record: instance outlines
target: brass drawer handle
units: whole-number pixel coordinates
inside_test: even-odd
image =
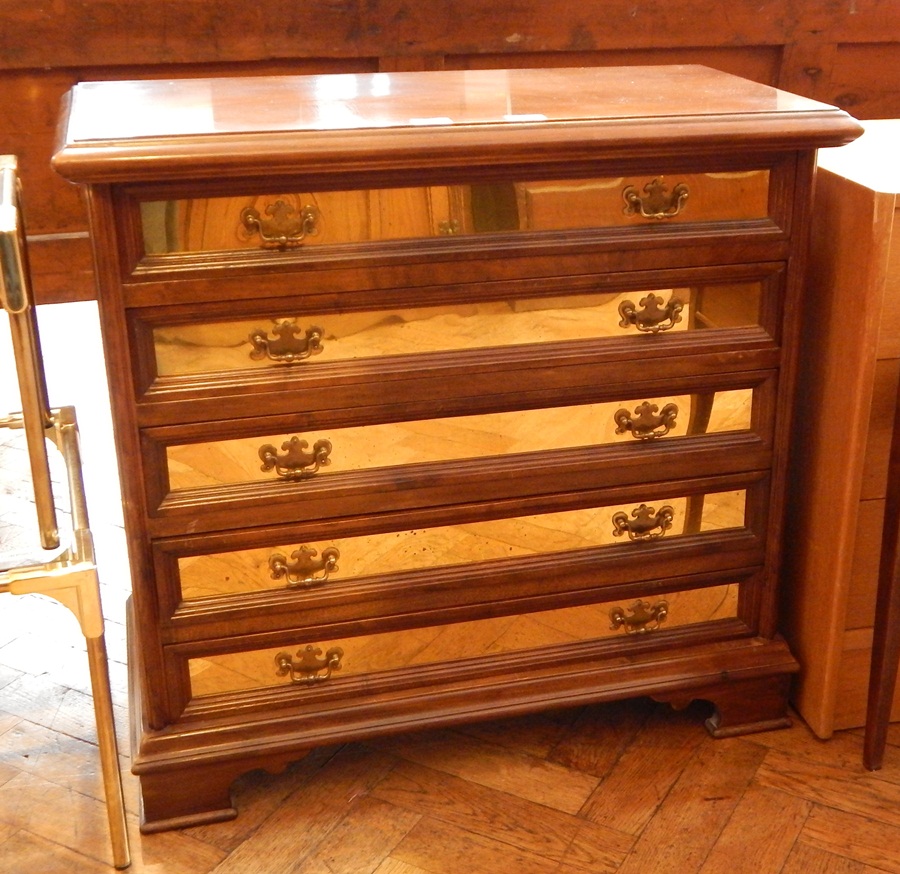
[[[614,415],[614,419],[617,424],[616,433],[621,434],[629,432],[638,440],[652,440],[666,435],[675,427],[678,410],[677,404],[667,403],[660,411],[657,404],[646,401],[635,408],[633,417],[627,409],[620,409]]]
[[[651,293],[639,301],[639,310],[631,300],[622,301],[617,309],[621,317],[619,326],[625,328],[633,326],[639,331],[647,333],[657,333],[669,330],[682,319],[680,314],[684,307],[684,303],[676,297],[671,297],[668,303],[664,306],[664,299],[658,295]]]
[[[278,477],[291,480],[301,479],[316,473],[320,467],[330,464],[331,442],[324,438],[317,440],[310,451],[308,441],[294,436],[280,445],[284,453],[280,454],[273,444],[265,444],[259,448],[258,455],[262,463],[261,470],[267,472],[274,469]]]
[[[291,554],[290,561],[282,554],[278,553],[271,555],[268,561],[272,579],[286,578],[288,587],[310,587],[327,581],[330,575],[338,570],[339,550],[335,547],[326,547],[319,557],[317,550],[303,544]]]
[[[627,186],[622,192],[625,203],[624,212],[628,216],[636,215],[652,220],[661,220],[670,219],[682,212],[689,195],[689,190],[686,184],[682,183],[677,184],[671,192],[661,178],[655,178],[643,187],[643,194],[633,185]]]
[[[626,533],[631,541],[648,541],[662,537],[667,530],[671,528],[674,517],[674,510],[669,504],[662,507],[657,511],[643,503],[631,511],[631,519],[625,511],[619,511],[612,516],[612,521],[614,526],[613,535],[619,537]]]
[[[307,359],[323,350],[322,338],[323,330],[317,326],[311,326],[304,331],[293,320],[283,320],[275,325],[271,332],[275,335],[271,338],[266,330],[258,329],[250,333],[248,339],[253,348],[249,355],[252,360],[260,360],[267,358],[277,363],[292,364]]]
[[[261,247],[268,248],[286,249],[299,247],[306,237],[316,235],[318,231],[319,210],[313,205],[298,207],[280,199],[265,207],[263,216],[255,207],[246,207],[240,214],[241,225],[252,235],[258,234],[261,240]]]
[[[610,611],[611,629],[616,630],[624,628],[627,634],[641,634],[650,632],[658,629],[668,616],[668,604],[664,599],[652,606],[647,602],[639,600],[626,610],[621,607],[615,607]]]
[[[320,658],[322,650],[312,645],[308,645],[296,653],[300,660],[295,660],[288,652],[281,652],[276,655],[275,660],[278,676],[289,676],[291,683],[298,684],[312,685],[323,682],[329,679],[333,672],[340,669],[344,651],[339,647],[329,648],[325,654],[324,658]]]

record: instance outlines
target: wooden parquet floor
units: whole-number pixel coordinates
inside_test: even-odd
[[[240,815],[232,822],[149,836],[138,833],[136,780],[125,773],[134,872],[162,874],[484,874],[599,874],[603,872],[700,874],[859,874],[900,871],[900,749],[900,734],[894,734],[885,769],[873,775],[862,771],[860,732],[842,732],[826,743],[815,739],[799,720],[790,730],[715,741],[702,728],[703,706],[676,712],[644,699],[318,750],[279,775],[249,774],[236,783],[234,795]],[[23,670],[21,637],[0,648],[0,869],[14,874],[109,871],[110,855],[89,698],[77,673],[78,653],[58,636],[52,642],[44,674]],[[124,728],[127,706],[121,702],[118,711]],[[47,648],[35,632],[32,646]]]
[[[862,730],[840,732],[827,742],[816,739],[799,719],[787,730],[721,740],[710,738],[703,727],[707,704],[699,702],[680,712],[644,698],[317,750],[279,774],[249,773],[234,785],[239,817],[232,822],[149,836],[138,834],[137,780],[129,774],[124,619],[128,587],[117,493],[109,475],[107,437],[94,435],[96,384],[82,378],[83,386],[63,386],[64,396],[50,402],[76,404],[82,428],[86,480],[99,565],[135,874],[607,874],[867,874],[900,871],[900,724],[892,728],[884,770],[870,774],[861,767]],[[38,595],[0,598],[0,871],[15,874],[92,874],[112,870],[85,649],[77,625],[65,608]],[[30,507],[21,501],[22,458],[13,439],[0,441],[0,546],[20,543],[30,519]]]

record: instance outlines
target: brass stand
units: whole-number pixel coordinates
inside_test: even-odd
[[[55,550],[60,543],[45,440],[50,439],[59,450],[65,463],[71,507],[71,542],[50,561],[0,571],[0,593],[45,595],[59,601],[74,614],[86,639],[99,748],[115,868],[127,868],[131,863],[127,831],[98,578],[84,492],[77,424],[73,407],[49,410],[35,316],[30,292],[25,237],[21,221],[16,159],[11,156],[0,156],[0,299],[9,316],[23,412],[0,420],[1,427],[23,428],[26,434],[42,548]]]

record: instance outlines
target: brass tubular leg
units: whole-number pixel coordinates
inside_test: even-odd
[[[99,750],[114,862],[116,868],[127,868],[131,863],[126,826],[126,818],[111,693],[97,573],[93,565],[80,564],[70,568],[18,568],[4,575],[15,577],[7,582],[0,581],[0,592],[8,592],[15,595],[40,594],[57,600],[71,611],[78,621],[86,641]],[[89,532],[83,532],[82,542],[90,546]]]
[[[122,786],[109,677],[105,636],[86,638],[99,749],[112,847],[114,864],[117,869],[127,868],[131,862],[127,831],[125,806]]]
[[[67,467],[72,521],[72,546],[60,557],[46,564],[15,568],[0,574],[0,591],[18,595],[33,593],[53,598],[68,608],[76,618],[86,640],[99,751],[115,868],[127,868],[131,862],[120,768],[115,730],[99,583],[83,485],[77,421],[73,407],[64,407],[51,414],[53,441],[61,451]]]
[[[23,414],[24,426],[31,469],[41,542],[44,549],[55,549],[60,543],[45,439],[48,435],[47,399],[33,309],[29,308],[22,313],[9,313],[11,337],[16,363]]]
[[[92,571],[82,579],[79,609],[75,612],[86,638],[99,749],[115,868],[126,868],[131,863],[111,692],[100,594],[83,480],[78,428],[74,407],[63,407],[54,412],[58,447],[63,455],[69,475],[69,489],[74,541],[77,554],[91,563]]]
[[[17,173],[17,159],[10,155],[0,155],[0,304],[8,312],[22,406],[42,546],[46,549],[54,549],[60,546],[45,438],[53,426],[47,398],[46,383],[31,289],[26,238],[20,204],[20,188]]]

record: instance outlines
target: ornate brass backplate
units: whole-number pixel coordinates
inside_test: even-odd
[[[339,647],[329,648],[323,658],[321,649],[312,645],[308,645],[295,654],[300,658],[296,659],[286,652],[279,652],[275,658],[277,676],[289,676],[291,683],[298,684],[312,685],[323,682],[329,679],[333,672],[340,669],[344,651]]]
[[[660,333],[671,329],[682,319],[680,314],[684,307],[684,303],[674,296],[666,303],[663,297],[651,292],[639,301],[639,308],[630,300],[625,300],[620,303],[618,309],[621,319],[618,326],[625,328],[636,327],[638,331],[646,333]]]
[[[645,401],[635,408],[633,416],[627,409],[620,409],[614,415],[614,419],[617,424],[616,433],[621,434],[631,432],[634,437],[641,440],[651,440],[666,435],[675,427],[678,408],[676,404],[672,403],[665,404],[660,411],[658,405]]]
[[[611,629],[616,630],[624,628],[627,634],[642,634],[658,629],[663,621],[668,617],[668,601],[662,600],[653,605],[643,600],[639,600],[626,610],[619,606],[615,607],[610,611]]]
[[[678,183],[670,193],[668,187],[661,178],[655,178],[642,187],[643,194],[633,185],[627,186],[623,191],[623,198],[625,202],[624,213],[630,216],[634,215],[653,220],[660,220],[671,219],[682,212],[689,196],[688,186],[683,183]]]
[[[247,337],[253,347],[249,357],[253,360],[261,360],[265,358],[278,363],[291,364],[302,361],[323,351],[322,339],[323,331],[320,327],[312,326],[304,330],[291,320],[282,320],[276,324],[272,330],[273,338],[264,329],[256,329]]]
[[[631,511],[631,517],[624,511],[619,511],[613,515],[612,520],[614,527],[613,534],[617,537],[627,533],[630,540],[637,541],[648,541],[662,537],[667,530],[671,528],[674,517],[674,509],[668,505],[663,506],[657,511],[643,503]]]
[[[258,449],[258,455],[262,462],[261,470],[267,472],[274,469],[277,475],[282,478],[294,480],[313,475],[322,466],[329,465],[332,446],[330,441],[324,438],[317,440],[310,451],[308,441],[294,436],[280,445],[284,454],[279,454],[274,444],[265,444]]]
[[[271,555],[268,561],[272,579],[286,578],[289,587],[310,587],[327,581],[330,574],[338,570],[337,562],[340,557],[340,551],[335,547],[324,548],[320,557],[317,550],[307,545],[303,545],[291,553],[290,561],[282,554],[278,553]]]
[[[241,225],[252,235],[258,234],[263,248],[287,249],[299,247],[305,238],[318,234],[319,210],[314,205],[295,206],[284,200],[280,199],[265,207],[263,215],[255,207],[246,207],[240,214]]]

